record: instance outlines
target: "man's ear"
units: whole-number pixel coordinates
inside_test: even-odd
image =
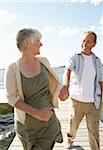
[[[96,43],[95,41],[93,44],[93,47],[95,47]]]

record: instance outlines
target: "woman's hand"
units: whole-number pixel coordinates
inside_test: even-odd
[[[41,109],[37,109],[24,102],[20,100],[16,103],[15,107],[16,107],[25,112],[31,116],[38,119],[39,120],[48,122],[51,117],[52,116],[54,112],[53,107],[48,107]]]
[[[48,122],[51,117],[52,116],[54,112],[53,107],[49,107],[49,108],[38,109],[37,115],[36,118],[42,121],[44,121]],[[34,117],[35,117],[35,116],[34,115]]]
[[[69,94],[68,87],[64,86],[63,86],[60,91],[59,97],[61,101],[64,101],[68,98]]]

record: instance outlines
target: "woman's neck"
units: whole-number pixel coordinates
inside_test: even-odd
[[[22,57],[20,59],[21,62],[24,63],[35,63],[37,60],[35,56],[31,55],[22,55]]]

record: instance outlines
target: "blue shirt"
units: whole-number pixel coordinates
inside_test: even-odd
[[[102,80],[103,82],[103,78],[102,65],[100,60],[93,52],[92,57],[93,55],[92,59],[93,57],[93,63],[96,73],[94,84],[94,102],[96,109],[99,109],[100,107],[101,95],[101,91],[100,84],[99,84]],[[69,58],[67,63],[66,68],[72,70],[77,77],[78,75],[78,79],[80,83],[81,81],[81,80],[84,64],[84,57],[80,54],[82,53],[77,53],[73,55],[73,56]],[[75,84],[78,83],[78,81],[76,81]]]

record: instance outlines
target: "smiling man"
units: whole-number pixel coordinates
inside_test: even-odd
[[[88,129],[89,137],[89,141],[91,149],[92,150],[100,150],[99,139],[99,125],[100,107],[103,88],[103,84],[102,65],[100,59],[92,52],[92,48],[95,47],[96,43],[97,37],[95,33],[91,31],[90,31],[83,33],[83,37],[81,47],[81,52],[72,56],[68,61],[65,71],[63,81],[63,86],[61,90],[60,97],[61,100],[65,100],[69,97],[71,101],[71,106],[70,117],[67,134],[67,138],[65,143],[65,147],[68,148],[73,145],[73,139],[75,138],[78,127],[80,123],[84,116],[86,117],[87,129]],[[71,72],[73,72],[74,73],[72,77],[71,76]]]

